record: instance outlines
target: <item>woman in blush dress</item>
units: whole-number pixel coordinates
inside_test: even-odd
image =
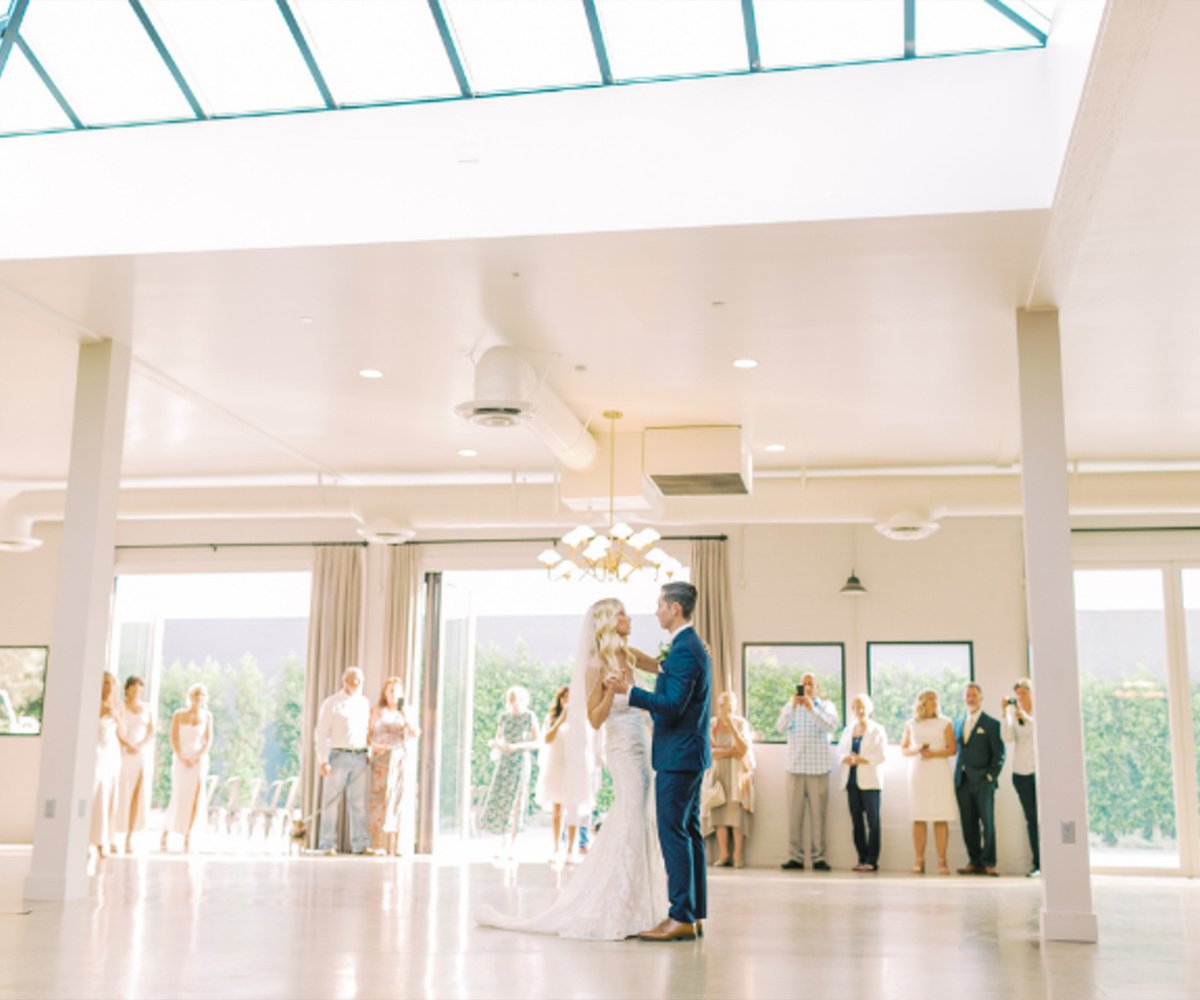
[[[714,805],[711,798],[702,796],[701,811],[702,833],[706,836],[715,833],[718,854],[714,867],[744,867],[744,842],[751,832],[754,803],[753,777],[756,765],[750,725],[745,718],[737,714],[738,702],[735,692],[725,690],[716,699],[717,714],[711,721],[711,740],[713,763],[705,782],[713,790],[720,789],[721,804]],[[732,834],[732,857],[729,851]]]
[[[605,763],[613,779],[614,801],[585,859],[572,873],[551,906],[542,913],[524,918],[483,907],[476,918],[484,926],[594,940],[622,940],[660,922],[666,915],[666,874],[656,828],[650,755],[651,733],[648,713],[629,707],[628,694],[615,691],[632,683],[632,654],[627,645],[631,622],[620,601],[605,598],[592,606],[585,616],[571,687],[570,704],[588,709],[578,719],[588,723],[572,731],[567,768],[574,786],[589,779],[594,770],[597,729],[603,733]]]
[[[156,729],[151,711],[141,698],[145,685],[140,677],[132,676],[127,678],[124,687],[124,701],[122,706],[121,759],[116,812],[116,832],[125,834],[124,851],[131,854],[133,834],[146,829],[149,807],[153,746]]]
[[[99,857],[104,858],[115,849],[114,840],[118,781],[121,769],[121,747],[120,743],[121,717],[117,693],[118,684],[115,675],[106,671],[103,676],[98,726],[97,749],[92,801],[89,843],[94,846]]]
[[[187,692],[188,706],[175,712],[172,719],[171,742],[173,753],[171,798],[168,806],[161,844],[162,850],[167,850],[169,833],[182,834],[184,851],[190,851],[192,836],[201,818],[207,815],[206,791],[205,787],[209,768],[209,753],[213,738],[212,716],[206,708],[207,692],[203,685],[196,683]]]
[[[914,706],[913,718],[906,723],[901,745],[901,752],[912,759],[910,774],[910,795],[912,806],[913,836],[916,859],[913,869],[914,874],[923,874],[929,822],[933,822],[938,862],[938,871],[942,876],[951,874],[947,862],[948,824],[958,816],[950,759],[957,751],[952,721],[939,713],[938,693],[930,688],[918,693]]]
[[[378,704],[372,708],[369,724],[370,773],[369,826],[372,842],[372,853],[398,855],[407,741],[419,735],[417,729],[409,724],[404,709],[404,699],[401,695],[402,683],[400,677],[392,676],[385,679]]]

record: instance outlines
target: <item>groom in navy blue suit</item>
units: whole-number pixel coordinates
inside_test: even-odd
[[[656,613],[660,626],[670,633],[670,645],[661,663],[640,653],[639,666],[659,672],[653,693],[635,687],[629,691],[629,705],[649,711],[653,718],[652,765],[656,773],[656,803],[659,838],[668,878],[669,916],[659,926],[638,936],[645,940],[691,940],[703,932],[700,921],[706,917],[706,856],[700,824],[701,779],[711,763],[710,730],[711,665],[708,651],[690,624],[698,596],[695,586],[685,582],[670,582],[662,587]]]

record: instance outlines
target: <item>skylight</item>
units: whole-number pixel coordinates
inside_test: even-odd
[[[10,0],[0,20],[0,135],[454,99],[548,90],[614,86],[714,75],[746,75],[832,65],[1044,46],[1056,0],[363,0]]]

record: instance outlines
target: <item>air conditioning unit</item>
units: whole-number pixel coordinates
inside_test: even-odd
[[[664,497],[688,497],[730,495],[749,495],[752,487],[751,455],[744,445],[741,426],[733,425],[657,428],[646,428],[643,437],[643,473]]]

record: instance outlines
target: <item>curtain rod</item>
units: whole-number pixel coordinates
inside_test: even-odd
[[[1110,533],[1159,532],[1200,531],[1200,525],[1192,525],[1182,526],[1146,526],[1124,527],[1087,527],[1071,528],[1070,533]]]
[[[218,543],[173,543],[151,544],[118,544],[114,548],[119,551],[197,549],[208,549],[214,551],[221,549],[248,548],[305,548],[328,547],[366,547],[368,543],[364,541],[340,541],[324,542],[309,541],[305,542],[240,542]]]
[[[367,541],[327,541],[291,542],[177,543],[149,544],[120,544],[114,547],[119,551],[194,549],[208,549],[214,551],[225,549],[349,547],[367,547]],[[408,546],[465,545],[480,544],[557,544],[560,538],[547,536],[538,537],[412,540],[401,544]],[[727,541],[729,536],[723,534],[713,535],[672,535],[662,536],[661,541],[702,541],[706,540]]]

